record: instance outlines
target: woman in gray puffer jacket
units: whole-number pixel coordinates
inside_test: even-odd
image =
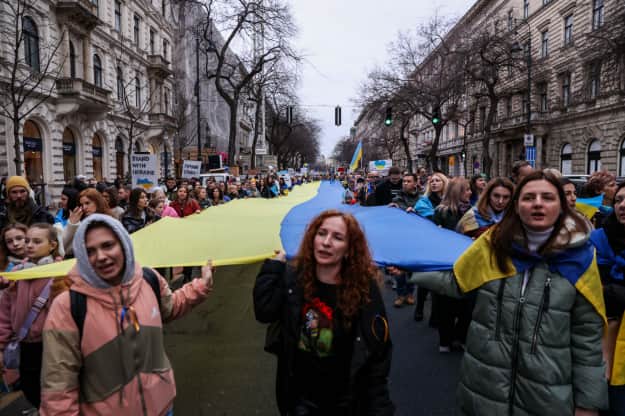
[[[562,187],[553,175],[537,171],[523,179],[513,195],[512,206],[500,223],[479,238],[455,263],[453,272],[414,273],[412,281],[442,294],[459,297],[474,290],[477,296],[461,368],[461,377],[457,392],[459,413],[465,415],[490,415],[591,416],[598,415],[598,410],[607,408],[607,386],[602,356],[601,340],[605,319],[605,311],[600,280],[592,246],[588,243],[590,224],[568,207]]]

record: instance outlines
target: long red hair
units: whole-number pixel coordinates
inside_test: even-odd
[[[308,226],[295,259],[295,264],[299,272],[300,282],[304,289],[305,300],[309,302],[315,297],[315,290],[317,281],[316,274],[316,262],[314,254],[314,239],[319,229],[325,220],[332,217],[341,217],[345,223],[347,230],[346,235],[348,246],[347,252],[342,264],[340,273],[341,279],[338,286],[337,305],[341,312],[346,327],[350,326],[360,307],[370,302],[370,281],[378,279],[378,272],[373,262],[364,233],[356,219],[350,214],[334,210],[328,210],[317,216]]]

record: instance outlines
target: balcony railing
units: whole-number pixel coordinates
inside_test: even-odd
[[[162,55],[158,54],[148,55],[148,71],[152,74],[160,78],[166,78],[172,74],[172,70],[170,68],[170,62],[165,59]]]
[[[155,124],[175,126],[176,122],[175,118],[167,114],[163,113],[149,113],[148,118],[150,122],[150,123]]]
[[[527,113],[521,111],[517,111],[512,113],[506,117],[502,117],[493,123],[493,130],[500,130],[521,127],[527,125]],[[531,120],[532,124],[537,123],[543,123],[548,121],[550,117],[549,112],[532,111],[531,116]]]
[[[76,78],[61,78],[56,81],[57,92],[62,95],[74,95],[79,94],[84,97],[104,102],[108,104],[109,98],[111,92],[103,88],[99,87],[84,80]]]
[[[98,7],[90,0],[59,0],[56,7],[56,11],[59,16],[61,21],[67,21],[82,26],[88,30],[92,29],[99,24],[100,21],[98,17]]]

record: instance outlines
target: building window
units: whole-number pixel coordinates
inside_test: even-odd
[[[620,163],[619,176],[623,177],[624,175],[625,177],[625,140],[623,140],[620,147]]]
[[[118,1],[115,1],[114,16],[114,29],[119,32],[121,32],[121,19],[122,21],[121,14],[121,1],[116,0]]]
[[[505,98],[505,115],[506,117],[510,117],[512,114],[512,98],[513,97],[509,96]]]
[[[526,19],[528,18],[529,14],[529,0],[523,0],[523,18]]]
[[[76,57],[75,50],[73,42],[69,41],[69,50],[70,70],[70,77],[75,79],[76,75]]]
[[[91,0],[91,2],[96,8],[96,15],[100,16],[99,15],[99,0]]]
[[[543,6],[544,6],[548,5],[551,1],[552,0],[542,0],[542,2]]]
[[[97,134],[93,136],[92,143],[93,170],[93,174],[97,181],[101,181],[103,177],[102,158],[102,143],[100,138]]]
[[[549,33],[547,30],[541,33],[541,57],[547,57],[549,53]]]
[[[592,139],[588,149],[588,157],[587,174],[591,174],[597,171],[601,171],[601,145],[598,139]]]
[[[123,176],[124,172],[125,160],[125,152],[124,145],[123,141],[121,137],[117,137],[115,142],[116,162],[116,168],[118,176]]]
[[[66,127],[63,133],[62,139],[63,157],[63,165],[64,179],[66,183],[72,180],[76,175],[76,144],[74,136],[71,130]]]
[[[522,95],[522,114],[524,114],[524,115],[528,113],[528,106],[529,102],[528,101],[527,92],[523,92]]]
[[[572,44],[573,38],[573,15],[570,15],[564,18],[564,46],[568,46],[568,45]]]
[[[150,28],[149,41],[150,54],[153,55],[155,54],[155,32],[152,28],[151,30]]]
[[[562,147],[561,154],[561,163],[560,170],[563,175],[572,175],[572,147],[568,142]]]
[[[102,66],[100,58],[97,54],[93,54],[93,66],[94,84],[98,87],[102,87]]]
[[[121,101],[124,97],[125,96],[124,91],[125,86],[124,85],[123,72],[121,68],[122,67],[117,67],[116,71],[117,85],[117,99]]]
[[[486,107],[480,107],[479,110],[479,130],[483,132],[485,127],[486,111]]]
[[[540,100],[540,112],[547,112],[548,110],[548,86],[546,83],[538,84],[538,88]]]
[[[513,13],[511,9],[510,11],[508,11],[507,19],[507,23],[508,31],[512,31],[514,27],[514,22]]]
[[[163,39],[163,56],[166,61],[168,58],[168,47],[169,49],[168,41],[165,39]]]
[[[39,48],[39,39],[37,27],[33,20],[27,16],[22,19],[22,30],[25,51],[24,49],[25,60],[26,64],[36,71],[40,71]]]
[[[26,176],[30,184],[40,183],[43,182],[43,164],[42,149],[43,151],[42,137],[38,126],[32,121],[29,120],[24,123],[23,132],[24,169],[25,169]]]
[[[563,107],[567,108],[570,104],[571,94],[571,74],[569,73],[565,73],[562,78],[562,103]]]
[[[140,77],[138,71],[135,76],[135,104],[137,108],[141,108],[141,92]]]
[[[166,89],[164,91],[164,110],[165,114],[169,114],[169,91],[170,90]]]
[[[134,24],[133,29],[133,39],[136,46],[139,46],[140,28],[140,18],[138,15],[134,15],[133,20]]]
[[[161,12],[163,17],[167,16],[166,15],[166,0],[162,0],[161,3]]]
[[[592,18],[592,29],[594,30],[599,28],[603,25],[604,21],[604,16],[603,12],[604,6],[604,0],[593,0],[592,5],[593,3]]]
[[[589,67],[589,98],[594,99],[600,94],[600,90],[601,86],[600,83],[601,65],[601,61],[593,61]]]

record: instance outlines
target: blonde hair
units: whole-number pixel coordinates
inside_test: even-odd
[[[448,211],[450,211],[454,214],[458,213],[461,202],[461,197],[470,187],[470,183],[466,178],[462,177],[455,177],[449,181],[443,198],[437,209]]]
[[[436,172],[432,174],[428,180],[424,195],[428,196],[432,193],[431,189],[430,184],[431,179],[435,176],[439,177],[443,183],[443,188],[441,191],[441,195],[445,195],[447,187],[449,183],[449,179],[444,174],[439,172]]]

